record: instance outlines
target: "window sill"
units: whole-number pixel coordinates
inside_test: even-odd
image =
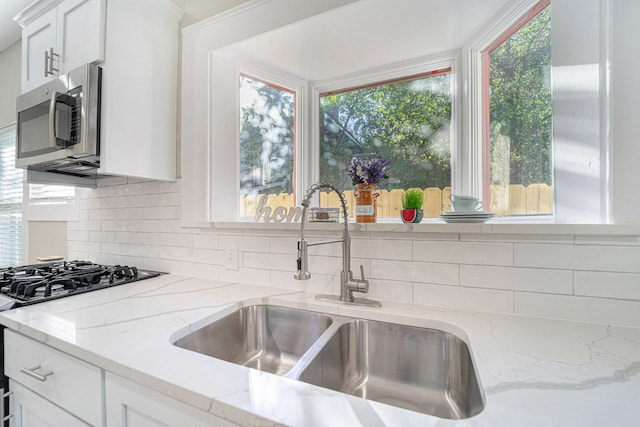
[[[361,233],[441,233],[505,234],[532,235],[582,235],[621,236],[635,235],[640,236],[640,225],[630,224],[576,224],[499,222],[501,220],[495,220],[482,224],[450,224],[444,223],[437,219],[426,219],[419,224],[406,224],[397,222],[360,223],[350,222],[350,229],[354,235]],[[301,228],[299,223],[270,223],[246,221],[215,221],[195,224],[197,228],[213,230],[245,230],[268,231],[297,231]],[[342,229],[342,223],[306,223],[305,229],[311,231],[338,230]]]

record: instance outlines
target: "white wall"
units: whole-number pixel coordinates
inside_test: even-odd
[[[612,69],[612,139],[613,155],[611,160],[612,180],[612,202],[615,222],[640,223],[640,200],[638,186],[640,178],[640,79],[637,74],[640,69],[640,43],[638,43],[638,20],[640,16],[640,2],[635,0],[616,0],[613,10]]]
[[[16,43],[0,53],[0,128],[1,128],[16,121],[16,97],[20,94],[21,77],[20,79],[21,69],[21,42]]]

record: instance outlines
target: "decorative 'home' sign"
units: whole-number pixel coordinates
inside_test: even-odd
[[[262,195],[258,203],[254,217],[254,222],[258,222],[263,215],[265,223],[270,222],[280,223],[284,221],[289,222],[297,222],[300,220],[302,212],[302,208],[298,207],[294,208],[293,207],[288,209],[283,206],[278,206],[272,209],[270,206],[267,206],[267,195]]]

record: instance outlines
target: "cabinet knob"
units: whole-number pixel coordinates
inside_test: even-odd
[[[40,369],[41,369],[41,365],[38,365],[31,368],[21,368],[20,372],[24,374],[41,382],[45,382],[49,376],[53,375],[53,371],[43,372],[45,373],[41,373],[35,372]]]

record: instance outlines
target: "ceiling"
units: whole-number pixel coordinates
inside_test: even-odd
[[[170,0],[184,11],[184,25],[192,24],[206,18],[238,5],[248,0]],[[0,52],[1,52],[21,39],[21,28],[13,20],[13,16],[36,0],[0,0]]]
[[[21,27],[12,19],[17,13],[25,8],[35,0],[0,0],[0,52],[1,52],[21,39]]]
[[[228,50],[256,62],[266,64],[305,80],[319,80],[353,71],[459,49],[467,42],[508,3],[518,0],[394,0],[361,0],[342,7],[229,46]]]

